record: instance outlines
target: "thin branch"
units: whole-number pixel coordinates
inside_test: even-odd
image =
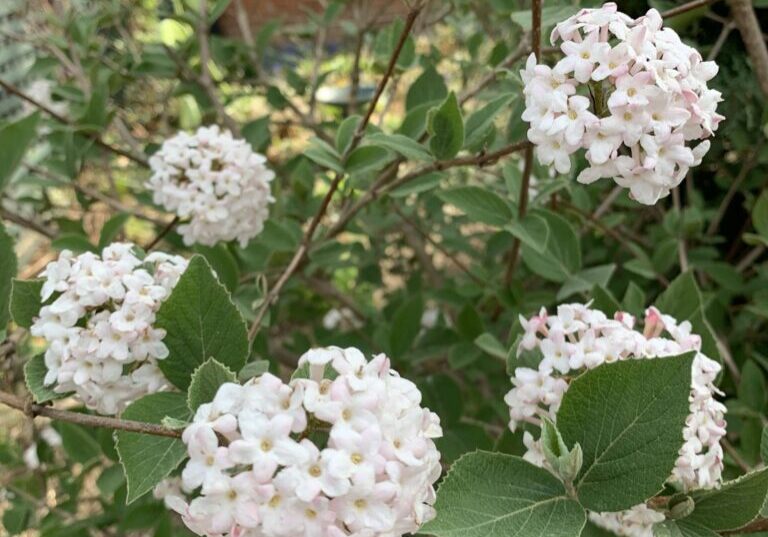
[[[380,177],[365,193],[359,200],[342,214],[336,223],[328,232],[327,236],[332,237],[339,234],[359,211],[380,196],[424,175],[437,171],[444,171],[452,168],[468,166],[485,166],[494,163],[503,157],[522,150],[530,146],[530,142],[524,141],[511,144],[491,153],[483,153],[473,156],[461,157],[443,161],[437,161],[407,174],[390,183],[390,175],[397,172],[396,166],[385,171]]]
[[[332,181],[326,194],[319,208],[304,234],[302,241],[288,265],[275,284],[268,293],[249,330],[249,340],[254,339],[267,312],[279,295],[283,287],[304,260],[314,236],[315,232],[326,212],[333,196],[338,188],[344,176],[344,173],[337,173]],[[391,57],[386,71],[379,83],[376,91],[370,103],[366,114],[358,126],[348,147],[342,156],[343,161],[357,147],[374,112],[380,98],[395,69],[397,61],[417,18],[424,6],[420,5],[410,9],[401,35]]]
[[[28,402],[14,395],[4,392],[0,392],[0,402],[10,407],[21,411],[33,417],[41,416],[86,426],[112,429],[180,439],[182,431],[168,428],[158,424],[149,423],[88,414],[58,409],[51,407]]]
[[[732,200],[743,182],[756,163],[761,144],[760,142],[754,149],[751,154],[746,160],[742,166],[738,174],[730,186],[726,194],[723,198],[717,211],[706,231],[707,235],[714,235],[717,231],[722,220]]]
[[[753,8],[751,0],[727,0],[733,20],[740,32],[761,89],[765,96],[768,96],[768,48],[762,34],[759,22]]]
[[[688,260],[687,247],[685,239],[682,234],[677,238],[678,248],[678,253],[680,268],[681,272],[687,272],[689,264]],[[683,217],[683,213],[681,205],[679,189],[675,188],[672,191],[673,206],[678,215],[679,222],[682,222]],[[678,229],[679,234],[683,232]]]
[[[57,235],[56,232],[50,229],[44,225],[29,219],[7,209],[0,207],[0,218],[4,219],[36,232],[39,234],[44,236],[49,239],[55,239]]]
[[[87,197],[103,203],[108,206],[117,211],[127,213],[137,218],[151,222],[157,225],[165,225],[164,221],[158,219],[148,215],[137,209],[125,205],[120,201],[89,187],[81,185],[75,181],[71,181],[60,178],[46,169],[33,165],[27,164],[26,166],[29,171],[33,173],[55,182],[63,187],[70,187]]]
[[[662,18],[667,18],[675,16],[716,3],[716,2],[720,0],[694,0],[692,1],[677,7],[671,9],[661,13]]]
[[[758,245],[748,252],[748,254],[737,264],[736,270],[741,273],[746,271],[747,269],[751,267],[754,262],[765,252],[766,248],[762,245]]]
[[[518,220],[522,220],[526,215],[528,203],[531,176],[533,168],[534,152],[533,146],[529,145],[526,149],[524,167],[518,200]],[[532,20],[531,41],[533,54],[537,60],[541,59],[542,5],[542,0],[532,0]],[[507,288],[512,282],[520,254],[521,242],[519,238],[515,236],[504,279]]]
[[[0,78],[0,86],[7,92],[16,96],[34,106],[62,124],[73,127],[77,126],[67,118],[59,114],[50,108],[31,97],[15,86]],[[144,156],[127,151],[107,143],[102,140],[98,133],[86,131],[81,134],[92,140],[100,147],[113,153],[131,160],[145,167],[148,167],[148,160]]]
[[[236,137],[240,137],[240,128],[236,121],[227,113],[219,97],[216,86],[214,84],[209,69],[209,64],[211,60],[210,47],[208,36],[209,29],[207,13],[207,0],[199,0],[199,14],[197,28],[197,36],[199,45],[200,63],[200,74],[198,81],[201,86],[212,103],[219,119]]]
[[[163,238],[165,238],[176,226],[180,222],[180,217],[176,216],[165,226],[149,244],[145,247],[145,251],[149,252],[157,246]]]
[[[492,72],[487,75],[473,88],[463,93],[459,100],[461,105],[465,103],[495,81],[502,69],[505,69],[510,67],[530,51],[530,35],[525,33],[522,37],[518,45]]]

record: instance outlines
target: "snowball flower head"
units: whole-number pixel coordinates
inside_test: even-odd
[[[380,536],[394,537],[417,531],[422,524],[434,517],[435,483],[441,473],[440,456],[433,439],[442,435],[438,416],[420,406],[421,394],[415,385],[392,371],[387,356],[379,355],[368,361],[358,349],[333,347],[311,350],[301,357],[298,371],[304,374],[287,384],[268,373],[242,384],[223,383],[212,402],[200,406],[182,437],[190,455],[178,481],[170,480],[161,484],[154,493],[170,508],[180,513],[188,527],[198,535],[240,537],[286,537],[300,535],[309,537]]]
[[[90,252],[75,256],[68,250],[63,250],[57,260],[49,263],[40,276],[44,279],[41,291],[42,307],[31,328],[31,334],[46,339],[48,346],[43,359],[48,370],[43,383],[59,393],[74,392],[90,408],[104,414],[115,414],[138,397],[164,389],[167,384],[156,363],[168,356],[168,350],[163,341],[165,330],[154,328],[155,314],[176,284],[188,264],[184,258],[155,251],[143,258],[134,244],[114,243],[104,249],[100,256]]]
[[[531,124],[527,137],[535,145],[539,161],[565,175],[571,171],[571,155],[584,149],[589,166],[578,175],[578,182],[591,183],[601,178],[613,178],[617,184],[630,190],[631,197],[644,204],[653,204],[681,182],[691,167],[698,165],[710,147],[708,139],[724,118],[715,111],[722,94],[706,85],[719,71],[714,61],[703,61],[699,52],[682,42],[674,30],[663,27],[659,12],[651,8],[644,17],[633,19],[618,11],[616,3],[607,3],[597,9],[583,9],[556,26],[551,35],[552,45],[559,43],[564,56],[554,67],[536,63],[535,55],[530,56],[522,75],[525,86],[526,108],[522,118]]]
[[[681,323],[651,307],[646,310],[642,331],[635,328],[636,318],[625,312],[617,312],[612,319],[600,311],[581,304],[560,305],[554,315],[542,308],[538,315],[520,321],[524,331],[517,351],[532,367],[517,367],[512,380],[513,388],[504,398],[510,409],[510,428],[514,431],[523,423],[539,425],[543,416],[555,421],[558,408],[569,385],[568,381],[586,370],[616,361],[634,359],[660,359],[696,350],[692,366],[692,380],[689,398],[690,413],[683,431],[684,442],[669,481],[678,484],[685,490],[716,487],[720,484],[723,465],[723,452],[720,441],[726,434],[725,406],[714,398],[719,392],[714,383],[722,366],[701,352],[701,337],[691,332],[691,324],[687,320]],[[665,520],[663,514],[641,505],[620,513],[591,513],[590,517],[595,523],[618,534],[633,537],[653,537],[652,524]],[[540,466],[547,466],[540,444],[529,432],[524,432],[525,460]]]
[[[153,173],[147,184],[153,195],[154,202],[175,213],[184,222],[177,228],[186,245],[197,244],[211,246],[221,241],[238,240],[243,247],[263,229],[264,222],[268,216],[268,205],[275,200],[270,193],[270,184],[275,174],[265,166],[266,158],[255,152],[245,140],[235,139],[229,131],[221,131],[218,126],[200,127],[194,134],[182,132],[165,141],[159,151],[150,158],[150,166]]]

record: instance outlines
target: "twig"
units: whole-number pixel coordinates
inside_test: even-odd
[[[463,272],[476,283],[483,286],[486,282],[472,273],[468,266],[458,259],[456,255],[447,250],[438,242],[433,239],[429,234],[425,232],[414,222],[409,218],[395,205],[393,208],[400,218],[420,235],[425,240],[449,259]]]
[[[64,187],[71,187],[85,196],[102,203],[118,211],[127,213],[137,218],[151,222],[157,225],[163,225],[166,223],[144,213],[139,210],[125,205],[120,201],[89,187],[81,185],[75,181],[69,181],[58,177],[46,169],[33,165],[27,164],[26,166],[29,171],[39,175],[57,183]]]
[[[180,221],[180,217],[176,216],[165,226],[149,244],[145,247],[145,251],[149,252],[164,238],[171,232]]]
[[[518,200],[518,220],[522,220],[526,216],[530,186],[530,182],[533,168],[534,150],[531,144],[526,149],[524,167]],[[533,54],[538,61],[541,57],[542,0],[532,0],[532,20],[531,41]],[[507,288],[512,282],[520,253],[521,245],[521,240],[516,236],[513,240],[513,244],[506,271],[504,280]]]
[[[107,417],[57,409],[52,407],[36,404],[29,404],[24,400],[14,395],[4,392],[0,392],[0,402],[10,407],[26,413],[32,416],[42,416],[58,420],[87,426],[103,428],[176,438],[180,438],[182,431],[168,428],[157,424]]]
[[[694,0],[692,1],[677,7],[671,9],[661,13],[662,18],[667,18],[682,14],[702,7],[708,6],[717,2],[719,0]]]
[[[761,144],[755,147],[750,156],[744,163],[737,176],[731,184],[726,194],[723,198],[716,214],[713,218],[706,231],[707,235],[713,235],[717,231],[722,220],[733,198],[748,174],[754,166],[757,159]]]
[[[16,96],[34,106],[62,124],[72,127],[76,127],[75,124],[65,117],[59,114],[50,108],[29,96],[18,88],[4,80],[0,79],[0,86],[6,91]],[[103,141],[97,132],[85,131],[82,134],[92,140],[100,147],[113,153],[129,159],[145,167],[148,167],[148,160],[143,155],[139,155],[119,148]]]
[[[724,25],[719,36],[718,37],[712,48],[707,56],[707,61],[711,61],[715,60],[730,34],[736,27],[735,23],[732,21],[727,21]]]
[[[736,269],[739,273],[744,272],[765,252],[766,248],[762,245],[758,245],[753,248],[738,264]]]
[[[728,0],[727,2],[731,10],[731,14],[734,22],[739,29],[761,89],[765,96],[768,96],[768,48],[763,38],[759,22],[753,8],[751,0]]]
[[[336,223],[328,232],[328,238],[337,235],[343,230],[354,215],[367,205],[378,197],[424,175],[437,171],[444,171],[455,167],[472,166],[484,166],[494,163],[503,157],[529,147],[529,142],[524,141],[508,145],[494,152],[464,157],[455,158],[450,160],[434,162],[405,175],[390,183],[389,175],[397,171],[396,167],[387,170],[365,193],[358,201],[341,215]]]
[[[624,189],[623,187],[616,185],[611,191],[603,200],[596,210],[594,212],[592,216],[597,219],[601,218],[609,209]]]
[[[17,214],[0,206],[0,218],[10,221],[16,224],[36,232],[52,240],[56,238],[56,232],[55,232],[44,225]]]
[[[462,105],[479,93],[489,85],[493,83],[502,69],[509,68],[526,54],[530,49],[530,34],[524,34],[518,45],[492,72],[487,75],[473,88],[462,94],[459,100]]]
[[[249,340],[254,339],[267,312],[279,295],[284,286],[303,261],[307,253],[315,232],[344,176],[344,173],[337,173],[332,181],[326,194],[319,208],[304,234],[302,241],[288,265],[275,284],[268,293],[249,330]],[[417,18],[423,7],[419,5],[410,10],[398,42],[391,57],[386,71],[379,83],[376,91],[370,103],[366,114],[358,126],[352,139],[343,156],[343,160],[357,147],[372,116],[378,102],[385,88],[395,69],[396,63]]]
[[[207,18],[207,0],[199,0],[199,14],[197,28],[197,34],[199,46],[200,62],[200,74],[198,81],[201,86],[212,103],[219,119],[235,136],[240,137],[240,128],[236,121],[227,113],[220,99],[216,88],[211,77],[209,69],[209,62],[211,61],[210,46],[208,39],[208,34],[209,28]]]

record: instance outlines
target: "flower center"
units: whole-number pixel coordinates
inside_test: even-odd
[[[569,110],[568,115],[568,117],[572,120],[576,120],[578,116],[578,114],[573,110]]]
[[[584,51],[581,53],[581,57],[584,59],[588,59],[590,58],[590,54],[588,51]]]
[[[352,415],[352,414],[351,410],[347,409],[344,409],[342,412],[342,417],[345,421],[349,421],[351,419]]]
[[[623,116],[623,119],[626,121],[630,121],[633,119],[633,115],[629,112],[625,112]]]
[[[279,495],[275,495],[269,500],[268,504],[270,507],[275,508],[281,503],[281,496]]]
[[[354,505],[357,509],[362,510],[366,508],[367,504],[366,500],[362,499],[359,499],[355,500]]]
[[[214,457],[210,455],[206,458],[206,464],[209,466],[213,466],[214,464]]]
[[[629,88],[627,91],[627,95],[631,97],[634,97],[637,93],[636,89],[634,88]]]
[[[261,446],[262,451],[266,452],[271,451],[271,450],[273,446],[272,442],[266,439],[261,442]]]
[[[316,478],[320,476],[322,472],[320,467],[318,465],[314,465],[309,468],[309,474],[314,477],[316,477]]]
[[[350,457],[351,461],[355,464],[357,465],[362,463],[363,461],[363,456],[359,453],[353,453]]]
[[[305,510],[305,516],[310,519],[312,519],[316,518],[317,514],[315,510],[309,508]]]
[[[228,498],[231,500],[233,500],[237,498],[237,492],[234,490],[230,490],[228,494]]]

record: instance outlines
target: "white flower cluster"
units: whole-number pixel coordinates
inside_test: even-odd
[[[532,54],[521,76],[525,84],[526,108],[522,118],[531,124],[527,138],[536,145],[538,160],[545,165],[553,165],[559,173],[568,173],[571,168],[570,155],[584,148],[589,166],[578,175],[578,182],[591,183],[601,178],[613,178],[618,185],[630,189],[632,197],[643,204],[653,204],[681,182],[691,167],[698,165],[710,146],[708,139],[691,148],[686,143],[712,136],[723,117],[715,112],[722,93],[707,87],[707,82],[717,74],[718,66],[712,61],[703,61],[699,52],[682,42],[674,30],[662,27],[662,17],[654,8],[635,20],[617,11],[616,3],[607,3],[598,9],[584,9],[556,26],[551,36],[553,46],[559,39],[564,56],[553,68],[537,62]]]
[[[510,428],[514,431],[523,421],[539,426],[542,416],[556,421],[556,414],[568,385],[568,379],[585,370],[621,360],[663,358],[693,350],[697,351],[692,367],[692,382],[690,396],[690,413],[683,431],[684,442],[670,480],[681,485],[686,489],[716,487],[721,479],[723,453],[720,441],[726,433],[725,406],[714,398],[719,392],[714,383],[721,366],[701,352],[701,337],[691,333],[691,324],[687,321],[680,323],[652,307],[647,309],[642,332],[635,328],[635,318],[626,312],[617,312],[612,320],[602,312],[581,304],[559,305],[556,315],[548,315],[545,309],[531,319],[519,318],[525,331],[517,353],[536,352],[540,359],[537,369],[518,367],[512,380],[514,387],[504,398],[510,409]],[[591,514],[593,520],[610,529],[623,528],[620,534],[635,537],[652,537],[651,526],[661,514],[652,513],[643,505],[621,513]],[[545,466],[545,460],[538,441],[527,431],[523,438],[528,451],[524,458],[539,466]]]
[[[211,246],[221,241],[238,240],[242,247],[262,231],[264,222],[268,216],[268,205],[275,200],[270,193],[270,184],[275,174],[265,166],[266,157],[254,152],[246,141],[234,138],[229,131],[220,131],[218,126],[200,127],[195,134],[181,132],[164,142],[160,150],[149,159],[153,174],[146,185],[153,191],[154,202],[175,213],[184,222],[178,229],[186,245],[199,244]]]
[[[155,362],[168,356],[168,350],[162,341],[165,335],[164,330],[154,328],[155,314],[163,300],[168,297],[188,264],[184,258],[154,251],[141,260],[134,245],[129,243],[114,243],[103,250],[101,256],[88,252],[75,257],[69,250],[62,251],[57,261],[50,262],[40,276],[45,278],[40,295],[43,302],[54,300],[43,307],[31,328],[31,333],[46,340],[49,345],[45,353],[46,375],[43,383],[60,393],[75,392],[88,407],[104,414],[116,414],[128,403],[143,395],[163,389],[167,383]]]
[[[299,368],[309,371],[308,378],[296,379],[287,384],[267,373],[242,385],[230,383],[221,386],[212,402],[201,406],[182,436],[191,458],[182,471],[180,483],[165,482],[155,492],[168,506],[181,514],[188,527],[199,535],[241,537],[346,537],[394,537],[418,531],[421,524],[433,518],[434,484],[441,472],[440,457],[433,440],[442,435],[438,416],[420,406],[421,394],[415,385],[391,370],[388,357],[378,354],[369,362],[357,348],[330,348],[309,350],[299,361]]]

